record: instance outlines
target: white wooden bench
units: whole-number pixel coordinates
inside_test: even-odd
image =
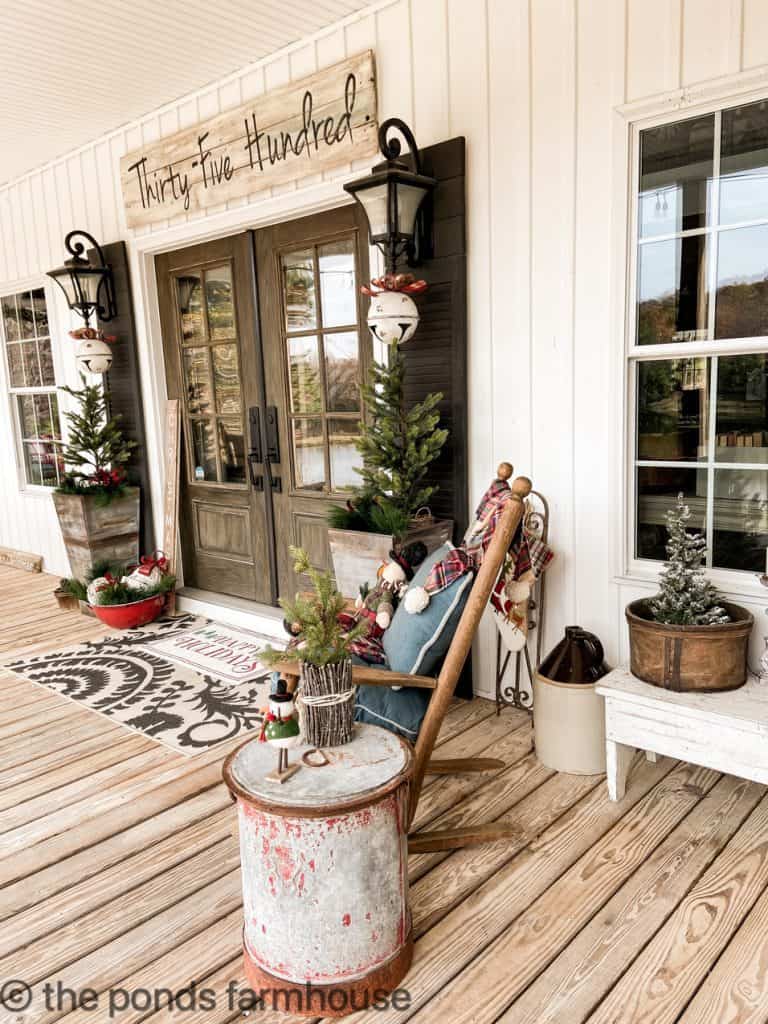
[[[598,682],[597,693],[605,697],[607,781],[610,800],[619,800],[624,796],[627,774],[636,750],[644,750],[651,761],[659,755],[668,756],[762,783],[768,783],[768,687],[751,676],[745,686],[734,690],[715,693],[680,693],[652,686],[633,676],[627,668],[619,668],[612,671]]]

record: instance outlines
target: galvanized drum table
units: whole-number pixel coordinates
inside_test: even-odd
[[[300,746],[290,750],[290,764],[301,763],[301,769],[282,785],[264,778],[274,769],[276,752],[269,744],[251,740],[234,752],[224,764],[224,779],[238,805],[244,909],[243,943],[246,976],[253,991],[264,992],[265,1006],[308,1015],[340,1016],[365,1007],[397,987],[411,964],[413,944],[408,899],[407,858],[407,813],[409,780],[413,769],[411,748],[393,733],[369,724],[356,724],[354,739],[346,745],[317,751]]]

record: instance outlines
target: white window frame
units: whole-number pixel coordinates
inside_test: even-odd
[[[56,485],[37,484],[28,480],[27,475],[22,425],[19,412],[18,395],[54,394],[57,399],[62,450],[66,445],[65,419],[59,392],[60,368],[58,364],[58,355],[54,341],[55,334],[54,317],[55,302],[45,280],[35,279],[9,284],[0,288],[0,299],[30,291],[43,290],[45,299],[54,373],[54,384],[29,387],[13,387],[11,378],[4,318],[0,312],[0,343],[2,347],[2,367],[4,374],[3,384],[13,437],[18,489],[21,493],[36,496],[46,496],[52,493]]]
[[[616,582],[655,582],[664,563],[635,557],[636,501],[636,363],[640,360],[768,353],[768,337],[645,345],[635,344],[638,240],[638,207],[641,131],[705,114],[715,114],[715,171],[719,172],[720,116],[723,109],[768,99],[768,89],[763,72],[751,71],[721,79],[714,84],[679,90],[616,108],[618,117],[614,161],[618,184],[623,194],[615,203],[616,214],[623,213],[623,224],[614,224],[614,250],[618,266],[615,280],[617,300],[613,319],[624,338],[618,372],[622,410],[622,447],[618,502],[621,509],[621,544],[615,556]],[[755,572],[709,567],[707,571],[713,582],[727,594],[765,598],[765,592]],[[712,520],[714,494],[712,479],[714,459],[708,456],[706,461],[685,463],[686,468],[705,469],[709,476],[707,494],[707,524]],[[715,261],[710,261],[707,280],[710,295],[709,324],[713,323],[715,312],[713,281]],[[714,240],[722,226],[684,231],[684,235],[709,234]],[[767,223],[768,219],[726,225],[728,229]],[[767,471],[768,465],[738,464],[738,468]],[[709,397],[711,412],[716,396],[716,378]],[[713,415],[709,418],[710,436],[716,427]],[[654,242],[669,236],[653,236]]]

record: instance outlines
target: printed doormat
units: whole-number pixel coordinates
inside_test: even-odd
[[[180,752],[191,755],[259,726],[269,690],[269,670],[259,662],[258,653],[275,640],[259,634],[218,625],[196,616],[181,616],[64,649],[10,662],[2,666],[16,675],[46,687]]]

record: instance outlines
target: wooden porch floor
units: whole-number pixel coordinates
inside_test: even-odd
[[[444,777],[427,780],[418,827],[501,818],[515,825],[516,840],[465,851],[411,858],[411,902],[417,938],[414,965],[403,984],[410,994],[410,1008],[354,1016],[354,1021],[540,1024],[545,1022],[743,1024],[768,1020],[768,798],[764,787],[682,763],[637,761],[624,801],[610,804],[602,778],[552,774],[533,754],[527,716],[507,709],[498,719],[490,702],[477,701],[453,706],[440,738],[440,757],[488,754],[504,758],[507,768],[490,778]],[[0,1021],[108,1021],[106,990],[134,990],[136,1006],[113,1015],[119,1021],[223,1022],[236,1020],[287,1021],[287,1015],[259,1010],[244,1017],[228,986],[245,987],[240,960],[241,909],[235,815],[219,773],[228,744],[192,758],[182,757],[64,699],[0,673],[0,980],[21,979],[35,986],[36,1000],[27,1012],[0,1014]],[[3,603],[2,653],[58,648],[106,632],[96,621],[55,608],[52,578],[0,568]],[[183,990],[192,980],[215,993],[215,1009],[155,1011],[140,990]],[[45,982],[98,993],[98,1009],[73,1010],[65,992],[62,1009],[45,1009],[36,997]]]

